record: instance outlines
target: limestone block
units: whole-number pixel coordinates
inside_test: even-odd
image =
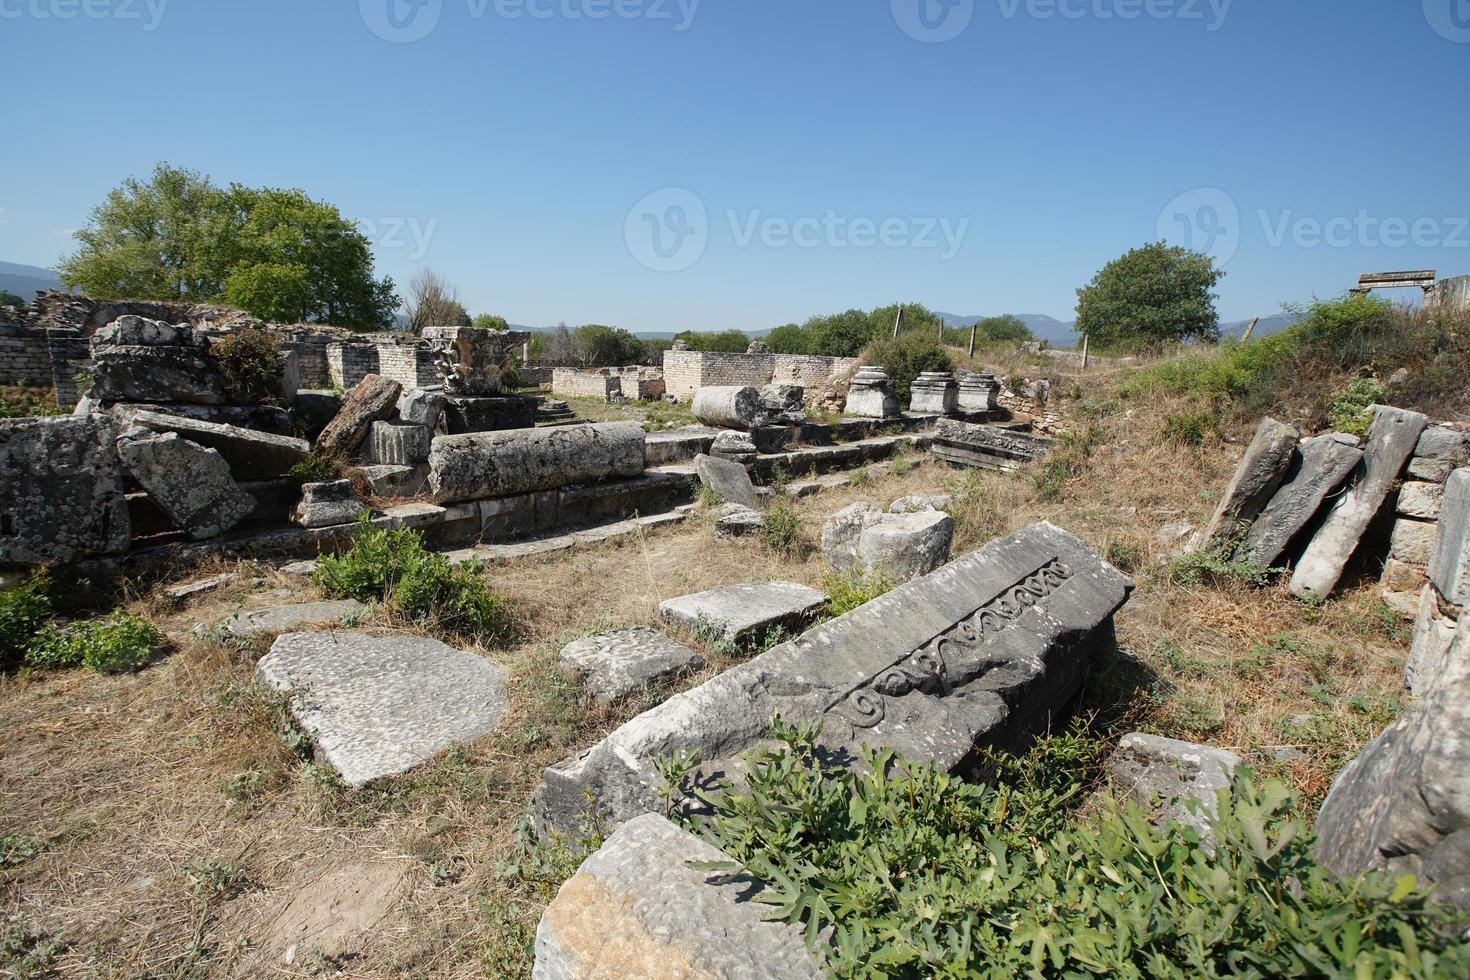
[[[714,386],[700,388],[695,394],[692,405],[693,414],[703,424],[720,428],[729,428],[748,431],[767,424],[771,415],[762,402],[761,393],[756,388],[745,386]]]
[[[425,425],[409,422],[379,421],[372,424],[369,440],[369,458],[374,465],[394,465],[415,466],[428,460],[433,439],[433,430]]]
[[[950,494],[928,496],[910,495],[895,500],[889,507],[889,512],[893,514],[940,511],[947,512],[952,505],[953,499]]]
[[[1427,458],[1415,458],[1409,461],[1406,474],[1413,479],[1437,483],[1443,483],[1454,469],[1456,464],[1450,461]]]
[[[256,669],[257,680],[290,695],[289,709],[294,721],[313,737],[316,754],[339,771],[346,784],[356,787],[375,779],[408,771],[454,745],[479,738],[496,729],[507,707],[505,670],[476,654],[456,650],[434,640],[401,634],[384,636],[362,631],[288,633],[278,638]]]
[[[1243,763],[1239,755],[1222,749],[1147,734],[1133,733],[1123,737],[1116,752],[1108,759],[1107,767],[1114,784],[1129,798],[1146,808],[1160,806],[1159,824],[1172,820],[1197,829],[1205,841],[1215,838],[1209,823],[1217,813],[1218,791],[1229,788],[1235,771]]]
[[[910,410],[915,413],[946,415],[953,414],[958,408],[959,387],[952,372],[924,372],[912,383]]]
[[[1210,550],[1235,539],[1254,522],[1277,492],[1293,463],[1300,434],[1294,427],[1268,417],[1263,419],[1239,464],[1203,535],[1203,550]]]
[[[180,346],[118,346],[95,347],[92,359],[92,385],[87,394],[98,403],[109,404],[120,402],[173,402],[221,405],[226,402],[222,376],[201,348]]]
[[[1133,583],[1070,534],[1043,522],[999,540],[743,663],[627,722],[598,744],[548,769],[535,801],[542,824],[573,830],[587,807],[587,794],[613,827],[646,812],[662,812],[665,800],[655,761],[673,751],[694,750],[704,761],[691,778],[701,784],[717,773],[739,780],[743,754],[768,740],[771,717],[778,712],[787,724],[821,723],[822,750],[833,760],[858,760],[863,746],[892,749],[909,758],[968,775],[979,775],[981,746],[1021,746],[1034,734],[1060,726],[1097,652],[1112,641],[1112,615],[1127,599]],[[742,613],[753,604],[752,587],[668,602],[660,610],[693,625],[701,612],[706,622]]]
[[[760,400],[768,415],[770,424],[791,425],[799,425],[806,420],[805,403],[805,386],[791,384],[775,383],[766,386],[760,390]]]
[[[710,449],[711,456],[743,464],[751,461],[757,456],[757,447],[750,433],[733,430],[723,430],[714,439]]]
[[[1444,486],[1439,483],[1411,481],[1402,484],[1399,494],[1397,508],[1399,515],[1426,520],[1437,520],[1441,511]]]
[[[397,408],[399,416],[403,421],[426,426],[431,430],[437,427],[447,403],[447,398],[442,392],[428,389],[411,389],[402,393],[398,401]]]
[[[765,920],[764,906],[748,900],[757,883],[745,875],[730,876],[695,869],[690,864],[729,860],[722,852],[654,813],[626,822],[564,884],[543,915],[536,932],[533,980],[591,980],[595,978],[700,978],[704,980],[809,980],[827,975],[808,950],[800,927]]]
[[[285,409],[271,405],[251,405],[247,406],[149,402],[145,403],[115,403],[108,408],[120,431],[125,431],[136,423],[136,416],[144,411],[220,425],[228,425],[255,432],[289,437],[295,432],[291,416]]]
[[[721,540],[726,539],[751,536],[759,533],[765,528],[766,522],[764,516],[758,511],[737,503],[726,503],[717,508],[715,512],[717,518],[713,529],[714,537]]]
[[[1394,523],[1390,549],[1391,558],[1424,568],[1429,564],[1431,551],[1434,543],[1437,526],[1434,522],[1415,520],[1411,518],[1400,518]]]
[[[1336,433],[1302,440],[1300,454],[1287,479],[1254,521],[1234,556],[1266,567],[1274,567],[1296,537],[1318,512],[1327,496],[1337,490],[1361,461],[1363,454],[1349,438]]]
[[[0,564],[32,565],[47,562],[68,562],[90,556],[124,552],[130,543],[131,527],[114,445],[115,433],[106,415],[95,415],[0,419]]]
[[[739,644],[766,636],[778,628],[791,629],[806,623],[830,598],[824,593],[800,584],[785,582],[770,582],[762,584],[734,585],[666,600],[658,606],[659,615],[666,620],[679,623],[713,638]]]
[[[1300,559],[1290,582],[1290,590],[1299,597],[1311,595],[1326,597],[1333,591],[1362,536],[1381,508],[1390,489],[1404,468],[1427,423],[1425,415],[1389,407],[1378,406],[1368,436],[1358,480],[1337,499]]]
[[[878,366],[862,366],[854,376],[849,388],[844,414],[858,417],[880,419],[896,418],[901,414],[900,405],[887,373]]]
[[[138,411],[130,415],[131,425],[159,433],[174,433],[198,445],[217,451],[229,466],[232,475],[241,480],[257,480],[283,475],[307,456],[310,446],[304,440],[244,428],[149,411]]]
[[[1448,461],[1458,466],[1470,462],[1470,434],[1455,428],[1443,425],[1431,425],[1425,429],[1414,450],[1414,457]]]
[[[387,465],[362,466],[358,472],[365,482],[369,493],[376,497],[391,498],[408,498],[420,496],[426,492],[428,471],[426,466]]]
[[[981,372],[961,375],[958,380],[957,408],[964,412],[989,412],[997,410],[1000,385],[993,374]]]
[[[447,503],[499,497],[641,475],[644,468],[644,432],[636,422],[618,422],[536,429],[525,429],[439,437],[433,441],[430,456],[429,490],[436,502]]]
[[[355,599],[345,599],[283,605],[234,614],[219,624],[219,632],[226,636],[246,639],[296,630],[315,624],[340,624],[349,623],[367,613],[368,607]],[[309,574],[316,571],[316,563],[312,562]]]
[[[935,458],[951,464],[1011,473],[1026,464],[1050,455],[1054,442],[1049,438],[986,425],[969,423],[951,419],[939,419],[931,449]]]
[[[444,412],[444,423],[447,433],[458,435],[532,428],[536,422],[537,401],[534,397],[524,396],[505,395],[494,397],[455,396],[448,399]]]
[[[314,528],[344,525],[357,522],[364,511],[370,510],[369,506],[357,497],[350,481],[345,480],[303,484],[301,500],[292,511],[292,520],[303,527]]]
[[[699,653],[657,631],[641,627],[603,633],[577,640],[563,648],[558,657],[559,665],[564,672],[581,682],[596,703],[607,705],[684,672],[702,669],[705,660]]]
[[[401,387],[397,381],[369,373],[355,388],[338,413],[317,438],[316,447],[318,452],[325,456],[347,458],[362,444],[374,422],[387,419],[395,412]]]
[[[1421,563],[1417,565],[1395,558],[1386,559],[1380,580],[1386,589],[1395,592],[1411,592],[1417,594],[1427,581],[1427,577]]]
[[[198,541],[216,537],[230,530],[251,515],[255,508],[255,500],[232,479],[229,466],[220,453],[184,439],[175,432],[120,439],[116,446],[120,459],[156,505],[166,513],[173,524]]]
[[[1470,600],[1470,468],[1462,468],[1454,471],[1446,481],[1437,533],[1428,566],[1430,579],[1448,602],[1464,607]]]
[[[93,349],[120,346],[206,347],[205,338],[196,332],[186,323],[172,325],[164,321],[133,315],[123,315],[96,330],[91,339]]]
[[[864,575],[883,572],[899,583],[906,582],[932,571],[948,559],[955,523],[948,515],[937,511],[885,513],[869,502],[858,502],[838,512],[821,531],[821,545],[830,564],[839,571]]]
[[[696,473],[703,484],[711,489],[720,501],[735,503],[754,509],[759,508],[759,498],[744,466],[730,460],[701,455],[695,458]]]

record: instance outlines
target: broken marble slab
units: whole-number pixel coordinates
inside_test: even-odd
[[[607,705],[682,673],[702,668],[705,660],[699,653],[657,631],[642,626],[602,633],[577,640],[567,645],[559,654],[558,661],[563,672],[580,681],[595,703]]]
[[[256,508],[255,500],[241,488],[232,476],[229,466],[220,453],[169,432],[126,437],[117,442],[117,452],[122,463],[174,525],[196,540],[204,540],[222,535],[250,516]]]
[[[296,723],[313,738],[316,755],[335,768],[349,786],[357,787],[379,778],[406,772],[456,744],[472,741],[496,729],[507,707],[506,670],[473,653],[457,650],[435,640],[403,634],[381,635],[364,631],[290,632],[279,637],[255,669],[258,681],[289,695],[289,710]]]
[[[1326,598],[1334,590],[1365,532],[1383,506],[1389,491],[1400,476],[1428,421],[1423,414],[1377,405],[1364,450],[1364,459],[1354,481],[1333,505],[1297,563],[1289,585],[1291,592],[1300,598],[1311,596]]]
[[[344,599],[284,605],[234,614],[220,624],[219,631],[226,636],[249,638],[295,630],[309,624],[324,623],[346,623],[365,615],[368,607],[355,599]]]
[[[1447,601],[1458,606],[1470,605],[1470,468],[1460,468],[1451,473],[1446,481],[1437,532],[1428,567],[1429,578]]]
[[[743,465],[730,460],[701,454],[695,458],[695,470],[701,482],[713,492],[721,503],[735,503],[753,509],[759,509],[760,501],[748,472]]]
[[[757,535],[766,527],[765,517],[758,511],[737,503],[725,503],[716,508],[714,512],[716,519],[713,531],[715,538],[722,540]]]
[[[351,481],[343,479],[302,485],[301,499],[292,512],[292,520],[303,527],[315,528],[345,525],[357,522],[365,511],[371,511],[370,506],[356,496]]]
[[[690,864],[729,860],[723,852],[654,813],[624,823],[564,884],[545,911],[536,930],[533,980],[590,980],[594,978],[688,978],[692,980],[815,980],[828,974],[808,950],[801,927],[767,920],[766,907],[749,899],[761,886],[749,876],[698,870]]]
[[[905,757],[978,776],[985,748],[1020,749],[1036,735],[1060,725],[1097,653],[1113,644],[1113,615],[1129,596],[1133,583],[1074,536],[1043,522],[1001,539],[750,660],[634,718],[589,749],[547,769],[535,799],[542,825],[575,832],[590,807],[614,826],[645,812],[664,812],[664,784],[655,762],[672,752],[693,751],[703,760],[691,784],[741,778],[743,754],[769,742],[771,719],[778,713],[787,724],[820,723],[822,750],[829,759],[857,765],[864,746],[893,749]],[[710,603],[684,604],[681,619],[691,622],[699,610],[710,616]],[[727,589],[725,603],[740,611],[745,595]]]
[[[1235,771],[1244,761],[1235,753],[1209,746],[1142,733],[1131,733],[1122,738],[1116,751],[1108,758],[1107,769],[1116,786],[1124,795],[1145,808],[1159,807],[1157,818],[1160,824],[1171,820],[1196,829],[1205,841],[1213,841],[1214,835],[1210,823],[1216,816],[1219,790],[1230,788]]]
[[[310,446],[305,440],[220,423],[145,410],[128,413],[124,416],[126,424],[159,433],[175,433],[190,441],[219,452],[237,479],[254,480],[283,475],[307,456]]]
[[[1234,557],[1270,568],[1281,558],[1296,537],[1320,510],[1326,497],[1337,490],[1363,458],[1355,437],[1333,433],[1303,440],[1300,445],[1300,454],[1287,479],[1252,523],[1244,539],[1235,550]]]
[[[734,585],[666,600],[658,606],[661,618],[682,624],[709,639],[739,644],[766,636],[779,629],[791,629],[803,625],[830,599],[827,594],[807,586],[788,582]]]
[[[1201,539],[1203,550],[1212,550],[1237,539],[1241,531],[1251,525],[1277,492],[1293,463],[1300,434],[1294,427],[1268,417],[1263,419],[1246,450]]]
[[[822,529],[820,540],[825,555],[836,571],[863,576],[886,573],[896,583],[906,582],[932,571],[949,558],[955,523],[947,514],[934,510],[885,513],[870,502],[860,501],[840,510]]]

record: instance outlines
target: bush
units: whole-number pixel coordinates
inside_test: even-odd
[[[312,448],[303,458],[289,469],[287,475],[298,488],[308,483],[328,482],[340,479],[342,474],[342,467],[339,461],[323,454],[319,454],[316,448]]]
[[[1085,740],[1042,740],[1027,763],[1001,768],[997,787],[973,785],[933,767],[905,761],[888,750],[866,752],[861,771],[824,765],[815,729],[791,730],[776,722],[776,737],[785,747],[748,755],[747,789],[725,785],[701,796],[713,809],[691,827],[731,859],[698,865],[702,870],[748,873],[766,886],[751,899],[771,907],[771,916],[804,928],[807,943],[837,977],[991,976],[1170,976],[1465,976],[1470,969],[1470,948],[1455,932],[1453,911],[1417,888],[1413,878],[1370,873],[1342,880],[1315,862],[1310,828],[1290,818],[1293,796],[1279,781],[1259,785],[1244,770],[1235,782],[1236,799],[1221,793],[1213,852],[1202,845],[1198,830],[1172,822],[1158,829],[1138,807],[1105,801],[1094,816],[1079,818],[1080,791],[1097,758]]]
[[[1089,425],[1079,431],[1059,433],[1055,439],[1052,450],[1033,474],[1033,483],[1041,499],[1054,499],[1060,496],[1068,480],[1081,472],[1102,437],[1102,429],[1093,425]]]
[[[770,504],[765,514],[765,524],[761,532],[764,543],[772,550],[786,557],[804,557],[812,549],[812,541],[806,531],[804,519],[791,502],[783,498],[778,498]]]
[[[1373,377],[1357,378],[1336,392],[1329,414],[1330,422],[1334,429],[1361,437],[1366,436],[1373,417],[1370,407],[1375,404],[1386,404],[1389,395],[1384,387]]]
[[[1189,445],[1200,445],[1208,438],[1220,439],[1219,417],[1216,413],[1208,411],[1197,411],[1165,415],[1161,437],[1167,442]]]
[[[352,549],[340,555],[320,558],[315,580],[332,597],[381,602],[409,618],[487,643],[508,644],[515,632],[505,600],[487,590],[481,578],[484,566],[476,560],[453,566],[445,556],[425,549],[420,534],[410,529],[377,529],[364,517]]]
[[[1217,585],[1233,581],[1257,587],[1267,586],[1273,577],[1285,570],[1269,568],[1251,561],[1232,561],[1219,552],[1202,551],[1186,555],[1174,561],[1170,567],[1169,576],[1171,583],[1187,585],[1212,584]]]
[[[831,618],[841,616],[887,593],[896,586],[889,572],[877,571],[866,575],[856,574],[829,573],[822,581],[822,589],[830,597],[824,612]]]
[[[281,349],[280,340],[262,329],[246,328],[212,341],[210,349],[223,377],[226,396],[232,404],[247,405],[280,402]]]
[[[0,593],[0,666],[20,662],[33,639],[54,611],[48,592],[51,581],[43,571],[30,574],[20,585]]]
[[[118,609],[102,619],[46,626],[31,642],[26,652],[25,663],[32,668],[54,670],[81,666],[95,671],[112,672],[135,670],[145,666],[165,637],[147,620]]]
[[[953,371],[955,367],[953,359],[932,334],[911,332],[901,334],[897,339],[881,339],[869,344],[862,354],[862,363],[882,366],[891,378],[901,404],[906,406],[910,397],[912,383],[920,373],[927,371]]]

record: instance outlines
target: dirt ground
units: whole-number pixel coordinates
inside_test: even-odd
[[[707,518],[580,550],[490,567],[487,582],[513,603],[522,639],[510,649],[481,651],[510,670],[512,706],[499,731],[406,775],[351,792],[298,753],[280,701],[251,684],[253,661],[269,644],[242,651],[199,639],[190,631],[239,609],[312,598],[315,587],[262,566],[241,564],[237,582],[182,606],[167,605],[153,588],[129,604],[164,629],[173,644],[165,656],[135,675],[107,676],[80,671],[0,676],[0,834],[9,842],[0,869],[0,976],[133,977],[495,977],[528,975],[531,938],[543,907],[573,865],[566,854],[526,847],[526,807],[542,771],[656,702],[731,664],[728,656],[701,645],[710,663],[704,672],[604,711],[591,708],[552,665],[560,646],[589,632],[629,625],[655,625],[661,599],[727,584],[778,579],[821,585],[827,570],[818,550],[786,556],[758,541],[714,542]],[[1232,582],[1175,580],[1179,526],[1202,527],[1250,432],[1237,430],[1197,447],[1162,440],[1157,421],[1167,406],[1133,404],[1100,418],[1092,452],[1056,495],[1043,494],[1030,473],[1007,476],[948,470],[916,457],[889,472],[795,502],[805,534],[814,541],[827,515],[860,498],[884,505],[905,494],[954,493],[958,553],[1037,520],[1049,520],[1081,536],[1135,577],[1139,588],[1118,619],[1120,644],[1139,664],[1099,675],[1085,698],[1100,722],[1226,746],[1291,780],[1314,809],[1336,769],[1395,714],[1407,634],[1365,578],[1324,605],[1303,605],[1283,590]],[[176,582],[212,574],[213,567],[181,571]]]

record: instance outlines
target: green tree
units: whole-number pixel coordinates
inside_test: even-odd
[[[508,322],[504,317],[496,315],[482,313],[474,316],[471,325],[476,328],[492,330],[502,332],[509,330]]]
[[[1000,316],[985,318],[977,324],[976,339],[993,342],[1006,341],[1021,343],[1035,339],[1034,334],[1026,324],[1018,317],[1008,314]]]
[[[773,329],[765,338],[765,342],[773,353],[803,355],[812,353],[811,347],[812,335],[794,322]]]
[[[643,344],[625,330],[597,324],[590,324],[576,328],[571,335],[572,346],[578,363],[585,367],[618,366],[641,362],[644,354]]]
[[[953,359],[933,334],[917,330],[909,333],[901,333],[898,338],[887,338],[876,340],[866,348],[862,355],[863,363],[881,366],[888,374],[901,403],[908,404],[912,382],[924,371],[953,371],[955,366]]]
[[[1212,290],[1223,276],[1209,255],[1160,242],[1140,247],[1107,264],[1088,285],[1078,290],[1077,330],[1088,335],[1096,343],[1156,347],[1170,342],[1219,339],[1218,318]]]
[[[0,307],[13,306],[23,306],[27,305],[25,300],[20,296],[7,290],[0,289]]]

